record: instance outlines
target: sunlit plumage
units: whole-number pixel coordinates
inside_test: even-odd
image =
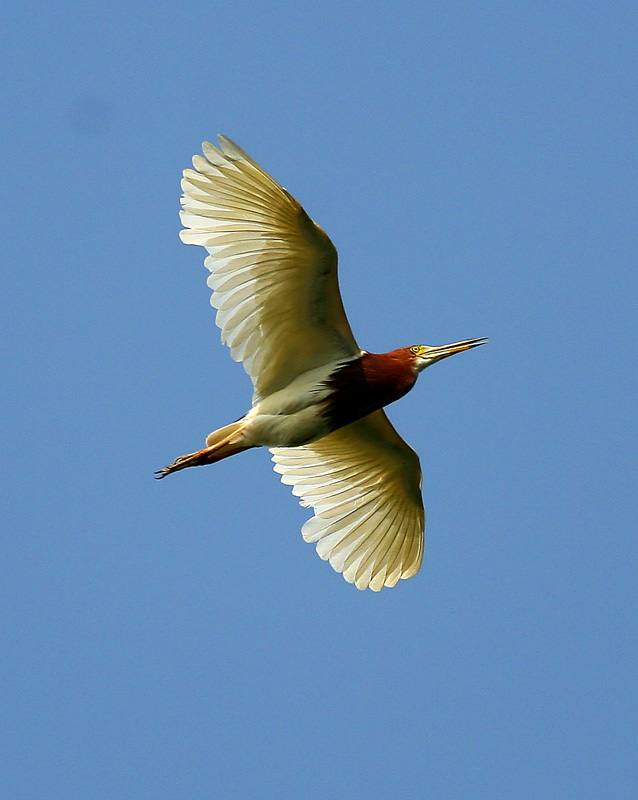
[[[242,362],[255,387],[252,408],[239,420],[209,434],[204,449],[181,457],[157,474],[160,478],[186,467],[212,463],[252,447],[268,446],[280,477],[315,515],[302,528],[304,540],[315,543],[318,554],[360,589],[379,590],[416,574],[422,562],[425,524],[418,456],[395,431],[382,408],[410,391],[420,371],[440,359],[483,343],[486,339],[471,339],[440,347],[410,346],[381,355],[366,352],[357,345],[345,315],[338,287],[336,250],[325,232],[311,220],[297,201],[227,137],[219,136],[220,148],[204,142],[203,155],[192,158],[195,169],[183,171],[182,242],[204,246],[209,254],[204,263],[210,271],[211,304],[218,309],[216,321],[234,359]]]

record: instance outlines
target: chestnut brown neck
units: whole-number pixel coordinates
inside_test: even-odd
[[[403,397],[415,385],[417,374],[413,367],[413,357],[407,347],[386,353],[378,354],[364,352],[360,357],[341,366],[332,373],[326,383],[332,392],[325,402],[325,412],[335,430]]]

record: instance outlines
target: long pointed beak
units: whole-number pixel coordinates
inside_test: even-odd
[[[459,352],[474,348],[484,344],[488,341],[487,337],[463,340],[453,343],[430,348],[426,355],[426,359],[439,360]]]

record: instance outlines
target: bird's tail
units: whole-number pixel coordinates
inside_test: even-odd
[[[207,447],[201,450],[179,457],[170,465],[157,472],[156,476],[159,480],[172,473],[188,467],[211,464],[245,450],[250,449],[251,445],[242,444],[240,434],[247,424],[245,420],[241,419],[209,434],[206,441]]]

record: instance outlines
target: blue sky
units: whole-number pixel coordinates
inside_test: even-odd
[[[636,786],[636,490],[637,22],[635,2],[254,3],[232,3],[4,3],[3,8],[2,128],[3,476],[1,715],[0,795],[21,800],[237,798],[553,798],[630,798]],[[293,193],[339,248],[343,298],[358,341],[370,351],[489,335],[490,345],[448,360],[423,374],[414,391],[389,410],[394,424],[421,455],[428,522],[424,566],[417,577],[379,595],[359,593],[322,562],[298,532],[307,515],[273,473],[267,452],[255,451],[156,483],[152,472],[201,444],[209,431],[243,414],[250,400],[249,380],[219,343],[200,250],[178,242],[179,178],[202,142],[220,131],[234,139]]]

